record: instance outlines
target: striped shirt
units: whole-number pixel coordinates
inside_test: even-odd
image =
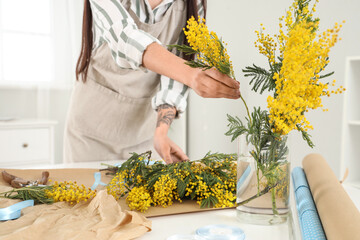
[[[142,65],[142,56],[147,46],[154,42],[161,44],[160,41],[148,33],[139,29],[134,21],[119,0],[90,0],[93,17],[93,24],[94,44],[93,51],[106,42],[110,48],[114,60],[120,68],[148,71]],[[161,84],[159,92],[152,98],[152,105],[155,110],[162,104],[168,104],[176,107],[179,114],[185,111],[187,103],[188,87],[181,83],[162,75],[160,77]],[[147,0],[132,0],[131,8],[139,18],[141,22],[153,24],[159,22],[175,0],[163,0],[156,8],[152,9]],[[199,17],[203,17],[203,7],[200,0],[198,0]],[[183,37],[183,33],[178,37],[178,43],[182,45]],[[181,54],[177,53],[178,57]]]

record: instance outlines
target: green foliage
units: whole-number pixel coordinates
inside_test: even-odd
[[[334,71],[323,75],[320,75],[319,79],[325,78],[330,76],[334,74]],[[322,67],[318,73],[322,72],[328,65],[328,63],[326,63],[324,67]],[[328,57],[324,60],[329,61],[329,57]]]
[[[257,174],[257,181],[259,187],[261,179],[259,171],[261,171],[263,178],[264,176],[268,185],[261,191],[258,186],[258,194],[250,199],[253,199],[268,192],[281,183],[279,182],[284,180],[278,176],[281,171],[279,169],[279,165],[287,162],[286,158],[288,153],[287,140],[287,136],[282,136],[272,131],[272,127],[270,123],[267,111],[263,111],[259,108],[255,108],[251,115],[252,122],[248,121],[246,125],[237,117],[228,116],[229,125],[228,123],[229,130],[224,134],[232,137],[233,142],[239,135],[244,135],[247,143],[253,145],[253,150],[250,150],[250,154],[256,162]],[[276,204],[273,208],[274,214],[276,211]]]
[[[187,184],[185,179],[185,181],[181,180],[183,179],[178,179],[177,183],[177,187],[178,193],[180,198],[183,198],[186,192],[186,188],[188,183],[189,183],[188,178],[187,180]]]
[[[34,200],[34,203],[37,204],[43,203],[44,204],[50,204],[54,202],[53,199],[49,198],[46,197],[45,190],[51,188],[51,186],[29,186],[27,187],[19,188],[15,188],[10,191],[1,193],[0,197],[12,199],[29,200]]]
[[[276,167],[278,162],[285,160],[288,149],[286,145],[286,138],[272,131],[272,127],[270,123],[267,111],[263,111],[259,108],[254,108],[254,110],[251,114],[252,122],[247,121],[247,126],[237,117],[228,116],[229,125],[228,123],[229,130],[224,134],[227,136],[231,136],[233,142],[239,135],[245,135],[246,141],[254,146],[255,150],[250,153],[258,163],[259,167],[263,166],[267,167],[271,170]]]
[[[330,76],[334,74],[334,71],[323,75],[320,75],[319,79],[325,78]]]
[[[260,94],[261,94],[266,90],[270,92],[270,91],[274,91],[274,93],[276,97],[275,87],[276,89],[276,84],[274,79],[274,73],[279,73],[281,69],[282,65],[282,58],[278,58],[279,62],[277,62],[274,64],[269,64],[270,66],[270,71],[255,65],[254,63],[252,67],[249,66],[244,69],[243,68],[244,76],[247,77],[252,77],[252,78],[248,84],[252,85],[252,90],[256,92],[260,89]]]
[[[198,52],[194,50],[190,47],[186,45],[168,45],[169,50],[171,50],[175,48],[176,49],[181,52],[182,52],[186,55],[188,55],[197,54]]]
[[[245,126],[241,120],[237,116],[233,117],[231,115],[227,114],[229,124],[228,125],[229,129],[230,128],[225,134],[226,136],[230,136],[232,137],[231,140],[232,142],[240,136],[246,133],[248,134],[248,132],[250,127],[250,123],[248,120],[248,127]]]
[[[215,197],[211,195],[207,198],[203,199],[201,203],[200,208],[209,208],[213,207],[218,203],[218,199]]]
[[[300,125],[298,125],[300,124],[296,125],[297,127],[297,129],[300,133],[301,131],[302,137],[305,141],[306,141],[308,145],[312,148],[315,146],[313,142],[311,140],[311,135],[309,135],[306,131],[302,129]]]
[[[252,78],[249,84],[251,85],[252,84],[253,85],[251,90],[257,92],[261,86],[260,93],[261,95],[265,90],[272,91],[276,86],[275,81],[271,78],[273,77],[271,73],[263,68],[260,67],[253,64],[253,68],[249,66],[244,69],[243,68],[244,76],[247,77],[252,77]]]
[[[295,21],[298,22],[303,19],[307,19],[305,20],[309,23],[310,22],[316,23],[320,21],[320,19],[318,18],[314,18],[308,13],[306,14],[303,12],[306,7],[308,7],[308,6],[312,0],[297,0],[297,6],[299,11],[294,10]],[[313,25],[312,33],[318,30],[318,27],[314,27]]]
[[[187,61],[185,64],[193,68],[199,68],[203,70],[204,71],[212,68],[212,67],[202,62],[195,60],[189,60],[191,61]]]

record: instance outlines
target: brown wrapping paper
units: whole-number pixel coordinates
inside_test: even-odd
[[[303,159],[303,168],[307,178],[308,183],[322,223],[327,239],[332,240],[351,240],[360,239],[360,213],[341,185],[333,172],[323,157],[318,154],[310,154]]]
[[[134,239],[141,236],[151,229],[151,222],[142,216],[134,212],[123,211],[112,196],[108,195],[104,190],[99,192],[95,198],[89,203],[80,203],[70,208],[67,203],[61,202],[50,205],[39,205],[22,209],[23,216],[16,220],[4,222],[0,224],[0,238],[4,240],[23,239],[56,239],[60,240],[77,239],[77,240],[84,239],[88,240],[95,239],[109,239],[113,240],[118,239]]]

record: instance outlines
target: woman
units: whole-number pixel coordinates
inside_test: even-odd
[[[180,148],[166,136],[173,119],[178,116],[185,110],[189,86],[200,96],[210,98],[225,98],[236,99],[240,97],[239,83],[214,69],[204,71],[187,66],[179,53],[167,51],[166,46],[170,44],[181,44],[185,41],[182,30],[190,16],[205,17],[206,9],[205,0],[85,0],[83,22],[82,47],[76,70],[77,81],[73,92],[65,131],[64,156],[66,162],[91,161],[100,161],[114,159],[127,159],[130,152],[144,152],[154,147],[161,157],[168,163],[187,160],[188,158]]]

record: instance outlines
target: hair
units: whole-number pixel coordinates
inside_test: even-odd
[[[93,46],[93,40],[92,23],[93,19],[92,17],[92,13],[89,0],[84,0],[83,25],[82,23],[82,41],[80,54],[76,65],[76,80],[78,80],[80,75],[81,77],[83,82],[86,82],[87,74]]]
[[[81,81],[86,82],[88,69],[91,57],[93,45],[93,41],[92,22],[93,20],[91,8],[89,0],[84,0],[83,24],[82,25],[82,41],[80,54],[76,66],[76,80],[79,80],[79,76],[83,80]],[[198,11],[197,0],[186,0],[187,4],[187,20],[193,16],[198,20]],[[206,18],[207,0],[201,0],[202,4],[204,8],[204,18]],[[186,60],[194,59],[194,55],[185,55],[182,57]],[[184,44],[189,45],[186,38],[184,38]]]

